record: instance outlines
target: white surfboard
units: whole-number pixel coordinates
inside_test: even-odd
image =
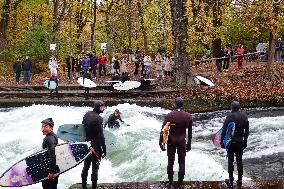
[[[114,89],[119,90],[126,90],[124,91],[132,89],[137,88],[141,85],[141,83],[137,81],[125,81],[124,83],[120,82],[121,83],[117,83],[113,85]]]
[[[197,79],[206,84],[212,87],[214,86],[214,83],[210,80],[202,76],[196,76]]]
[[[77,81],[81,86],[89,88],[93,88],[97,86],[92,80],[85,78],[83,80],[83,77],[81,77],[77,79]]]

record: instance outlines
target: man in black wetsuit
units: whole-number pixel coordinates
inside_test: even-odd
[[[185,157],[187,152],[191,150],[192,128],[192,119],[191,114],[184,111],[183,108],[183,100],[181,97],[177,97],[175,103],[176,101],[176,109],[171,112],[165,116],[163,126],[169,121],[171,124],[171,129],[170,127],[167,143],[167,150],[168,162],[167,171],[169,182],[168,188],[173,188],[173,174],[174,176],[173,167],[175,159],[175,154],[177,150],[179,167],[178,178],[178,188],[184,188],[183,181],[185,173]],[[162,127],[159,143],[160,147],[164,151],[162,144],[162,140],[163,127]],[[188,139],[186,143],[186,128],[188,133]]]
[[[91,80],[91,69],[86,69],[84,72],[83,77],[82,75],[83,79],[83,85],[85,83],[85,79],[87,79]],[[85,87],[84,93],[86,101],[87,100],[89,99],[89,88],[87,87]]]
[[[96,101],[94,105],[94,107],[93,111],[89,111],[84,115],[82,123],[84,124],[86,133],[86,141],[91,141],[91,148],[92,154],[84,160],[84,165],[81,176],[82,180],[82,189],[87,189],[87,183],[88,171],[90,167],[90,166],[92,162],[92,172],[91,177],[92,185],[92,189],[97,189],[98,171],[99,167],[101,158],[104,158],[106,155],[106,149],[105,140],[103,132],[103,119],[99,114],[104,112],[105,106],[103,102],[101,101]]]
[[[124,122],[121,118],[120,116],[121,112],[117,109],[116,109],[113,114],[110,115],[107,121],[106,123],[105,121],[104,127],[106,127],[108,125],[109,128],[119,128],[120,126],[119,122],[116,120],[120,120],[123,124]],[[129,126],[128,123],[127,126]]]
[[[240,105],[238,101],[233,101],[231,104],[231,108],[232,112],[228,114],[223,125],[223,130],[221,138],[221,145],[224,149],[224,145],[223,141],[225,137],[229,121],[230,122],[234,122],[235,124],[235,132],[230,145],[227,150],[228,161],[228,165],[229,179],[225,181],[229,188],[230,189],[234,188],[233,187],[233,183],[234,179],[233,177],[234,165],[233,166],[234,160],[234,153],[236,156],[238,175],[237,185],[240,189],[242,185],[243,168],[242,159],[243,151],[247,146],[247,141],[249,134],[249,123],[248,118],[245,112],[238,110],[240,109]]]
[[[56,135],[53,131],[54,122],[53,122],[52,118],[47,118],[41,122],[42,124],[42,132],[45,137],[43,140],[42,147],[44,149],[48,149],[48,154],[51,160],[51,161],[48,168],[49,170],[48,179],[43,181],[42,180],[42,185],[43,189],[57,189],[58,179],[59,168],[56,164],[55,146],[58,144],[58,139]]]

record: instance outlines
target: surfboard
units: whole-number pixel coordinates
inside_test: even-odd
[[[83,124],[65,124],[58,127],[57,134],[58,138],[66,142],[81,142],[85,141],[86,135],[85,131],[84,126]],[[107,153],[111,152],[116,146],[117,144],[116,136],[110,132],[104,129],[103,131],[105,139],[105,141]]]
[[[122,84],[122,82],[114,84],[113,87],[115,90],[126,90],[124,91],[132,89],[137,88],[141,85],[141,83],[137,81],[127,81],[123,82]]]
[[[49,89],[56,89],[57,85],[55,81],[50,81],[49,83],[49,80],[45,80],[47,81],[44,81],[44,87],[48,88]]]
[[[235,123],[233,122],[229,122],[228,124],[226,133],[224,138],[223,141],[222,141],[225,147],[225,149],[228,149],[232,139],[234,137],[235,129]],[[215,147],[220,148],[221,148],[221,138],[223,130],[223,129],[222,127],[219,131],[212,135],[212,142]]]
[[[166,144],[168,139],[169,131],[171,127],[172,125],[174,125],[169,122],[167,122],[164,126],[162,130],[162,146],[164,150],[166,148]]]
[[[196,78],[207,85],[211,86],[212,88],[214,85],[214,83],[210,80],[202,76],[196,76]]]
[[[212,142],[215,147],[220,148],[221,148],[221,143],[220,145],[221,141],[221,137],[222,131],[223,130],[221,127],[221,129],[216,132],[216,133],[212,135]]]
[[[77,83],[80,83],[78,84],[84,87],[91,88],[93,88],[97,86],[92,80],[85,78],[83,82],[83,77],[81,77],[77,79]]]
[[[46,149],[41,151],[40,151],[29,156],[19,161],[13,165],[1,175],[0,180],[0,186],[5,187],[18,187],[30,185],[46,180],[49,172],[47,166],[50,161],[48,154]],[[79,164],[87,158],[90,153],[89,150],[90,142],[80,142],[76,143],[68,143],[60,144],[55,147],[56,163],[59,168],[59,174],[63,173],[71,169]]]

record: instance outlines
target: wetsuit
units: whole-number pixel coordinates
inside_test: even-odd
[[[56,88],[55,89],[51,89],[50,92],[50,97],[53,98],[53,93],[55,92],[57,98],[59,98],[58,91],[58,80],[56,76],[52,76],[48,82],[48,86],[50,86],[50,81],[54,81],[56,84]]]
[[[50,132],[52,133],[47,134],[45,138],[43,139],[42,148],[44,149],[48,149],[48,154],[51,160],[49,166],[49,173],[54,173],[52,174],[59,173],[59,168],[56,164],[55,146],[58,144],[58,139],[55,133],[54,132]],[[58,179],[58,175],[57,177],[53,179],[49,179],[42,181],[42,185],[43,189],[57,189]]]
[[[120,120],[121,122],[125,122],[121,119],[120,115],[117,115],[117,116],[113,114],[111,114],[108,119],[108,120],[104,125],[105,128],[107,124],[109,128],[115,128],[113,127],[119,128],[120,126],[119,122],[116,120]]]
[[[91,81],[91,74],[90,74],[87,72],[86,71],[83,75],[83,85],[85,81],[85,79],[90,79]],[[89,97],[89,88],[87,87],[85,87],[85,92],[84,90],[85,98],[86,99],[90,98]]]
[[[81,176],[82,178],[82,183],[83,189],[87,189],[86,185],[88,173],[91,164],[92,162],[92,173],[91,177],[92,183],[92,189],[96,188],[97,184],[98,176],[98,172],[100,159],[106,155],[106,150],[105,139],[103,133],[103,118],[99,115],[100,113],[100,106],[96,103],[93,111],[91,111],[87,112],[83,118],[83,123],[85,127],[86,133],[86,141],[91,141],[91,145],[95,151],[96,153],[97,154],[92,153],[90,156],[85,159],[84,164],[84,165]]]
[[[221,138],[221,146],[224,147],[224,145],[222,141],[224,140],[226,134],[227,128],[229,122],[234,122],[235,124],[235,133],[231,143],[227,150],[228,162],[229,181],[232,185],[234,178],[233,179],[234,164],[233,166],[234,160],[234,153],[236,156],[238,175],[238,185],[241,185],[243,172],[243,168],[242,159],[243,151],[247,146],[247,139],[249,135],[249,123],[247,115],[243,112],[238,110],[238,108],[234,110],[227,116],[223,125],[223,130]]]
[[[168,137],[167,147],[168,163],[167,171],[168,177],[170,182],[173,182],[173,174],[174,176],[173,167],[175,159],[175,154],[177,150],[178,157],[179,169],[178,176],[178,180],[182,183],[184,178],[185,172],[185,160],[186,152],[188,147],[186,146],[191,146],[192,132],[192,119],[191,114],[186,112],[181,109],[177,109],[173,111],[166,115],[163,125],[164,125],[168,122],[169,122],[176,125],[171,126]],[[186,129],[188,129],[188,138],[187,145],[186,143]],[[160,137],[160,144],[162,139],[162,138],[162,134]]]

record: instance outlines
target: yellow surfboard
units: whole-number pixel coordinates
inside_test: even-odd
[[[164,150],[168,139],[169,131],[171,127],[171,126],[175,125],[170,123],[171,122],[167,122],[164,126],[162,130],[163,134],[162,132],[163,137],[162,135],[163,140],[162,141],[162,146]]]

